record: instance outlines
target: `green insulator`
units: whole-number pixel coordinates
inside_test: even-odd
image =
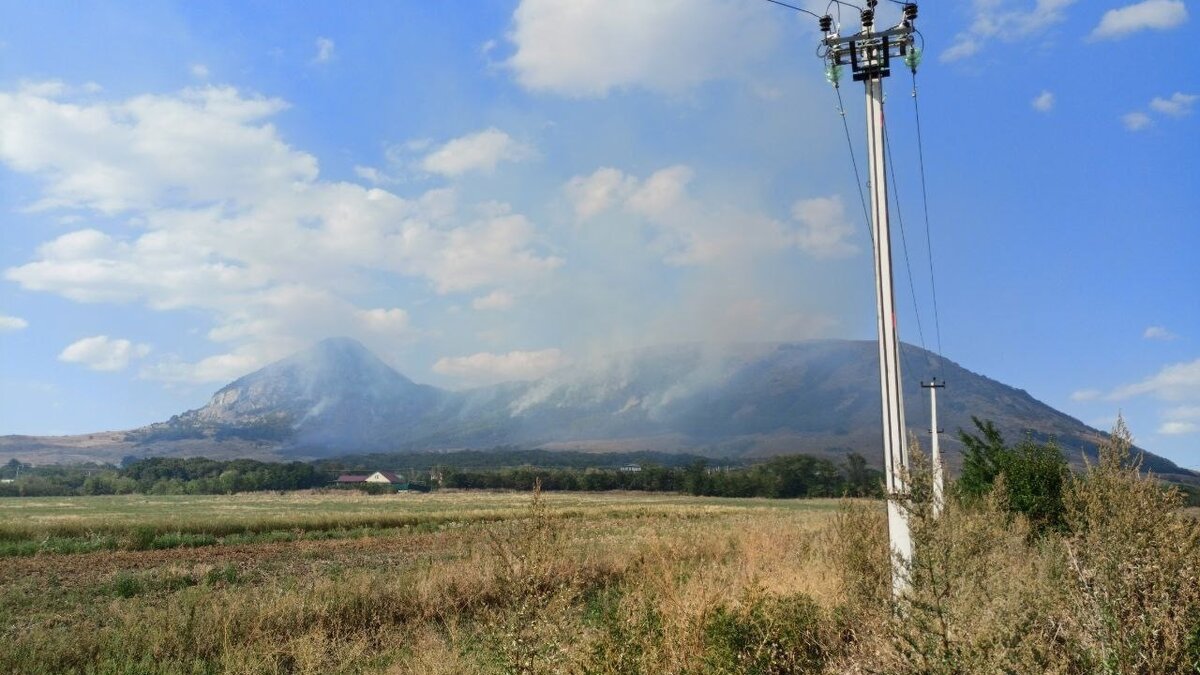
[[[920,64],[922,59],[922,52],[915,47],[911,47],[905,57],[905,63],[911,70],[915,72]]]
[[[839,86],[841,78],[841,67],[836,65],[831,65],[827,67],[825,74],[827,81],[835,87]]]

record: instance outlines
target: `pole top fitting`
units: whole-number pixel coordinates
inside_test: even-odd
[[[830,33],[832,28],[832,16],[828,15],[824,15],[819,18],[819,26],[821,31],[826,34]]]
[[[874,11],[871,9],[864,9],[861,14],[861,24],[863,29],[866,30],[870,29],[873,25],[874,19]]]
[[[906,3],[903,7],[903,16],[905,20],[911,23],[917,19],[918,11],[918,7],[916,3]]]

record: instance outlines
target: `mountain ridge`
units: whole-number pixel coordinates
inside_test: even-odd
[[[152,425],[88,442],[22,437],[0,437],[0,455],[63,453],[112,461],[126,455],[194,455],[305,459],[383,450],[422,451],[519,445],[532,448],[613,450],[645,449],[753,458],[795,452],[836,457],[854,450],[875,461],[880,432],[876,342],[823,339],[789,343],[675,344],[622,352],[569,367],[539,379],[453,391],[413,382],[350,338],[330,338],[238,379],[216,391],[206,405]],[[948,381],[951,387],[939,399],[939,417],[947,430],[971,429],[971,415],[994,421],[1010,442],[1027,435],[1037,440],[1055,439],[1075,464],[1092,455],[1106,435],[1016,389],[912,345],[902,345],[907,428],[927,442],[928,397],[920,387],[920,372]],[[1163,474],[1193,475],[1165,459],[1147,453],[1147,468]],[[957,463],[959,444],[950,432],[941,441],[951,465]]]

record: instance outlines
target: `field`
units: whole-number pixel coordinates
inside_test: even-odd
[[[328,493],[202,497],[97,497],[0,500],[0,672],[524,672],[639,671],[628,664],[671,663],[698,668],[705,657],[704,628],[718,608],[754,605],[756,598],[809,597],[832,608],[838,584],[821,549],[822,534],[839,507],[834,501],[725,500],[633,494],[602,495],[447,493],[376,496]],[[658,654],[621,654],[630,642],[620,634],[636,619],[656,622]],[[666,603],[663,611],[639,611],[643,603]]]
[[[34,498],[0,500],[0,673],[594,673],[598,674],[851,673],[1200,673],[1200,525],[1178,495],[1139,471],[1119,443],[1082,475],[1063,475],[1059,500],[1024,502],[1019,471],[977,499],[955,490],[939,516],[930,506],[931,477],[917,452],[909,511],[916,556],[907,570],[908,591],[893,599],[885,520],[881,501],[719,499],[636,493],[446,492],[371,496],[340,492],[218,496]]]

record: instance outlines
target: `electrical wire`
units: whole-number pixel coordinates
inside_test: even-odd
[[[913,99],[919,162],[919,168],[929,269],[933,310],[934,315],[939,367],[944,382],[944,360],[936,284],[936,278],[934,272],[934,258],[932,250],[925,166],[923,156],[923,142],[917,92],[916,76],[915,69],[912,73],[913,83],[912,95]]]
[[[891,158],[892,154],[886,120],[883,125],[883,135],[885,147],[884,159],[885,169],[885,181],[889,175],[892,185],[891,195],[896,211],[896,220],[900,230],[905,266],[918,332],[919,339],[922,349],[927,352],[920,313],[911,266],[899,195],[898,182],[896,178],[894,163]]]
[[[816,18],[821,19],[820,15],[808,10],[777,0],[765,0],[765,1],[811,15]]]
[[[849,129],[843,102],[839,86],[834,86],[838,101],[838,111],[842,121],[849,154],[852,165],[861,206],[863,211],[864,221],[868,234],[868,239],[873,241],[873,233],[871,219],[863,189],[864,185],[860,175]]]

